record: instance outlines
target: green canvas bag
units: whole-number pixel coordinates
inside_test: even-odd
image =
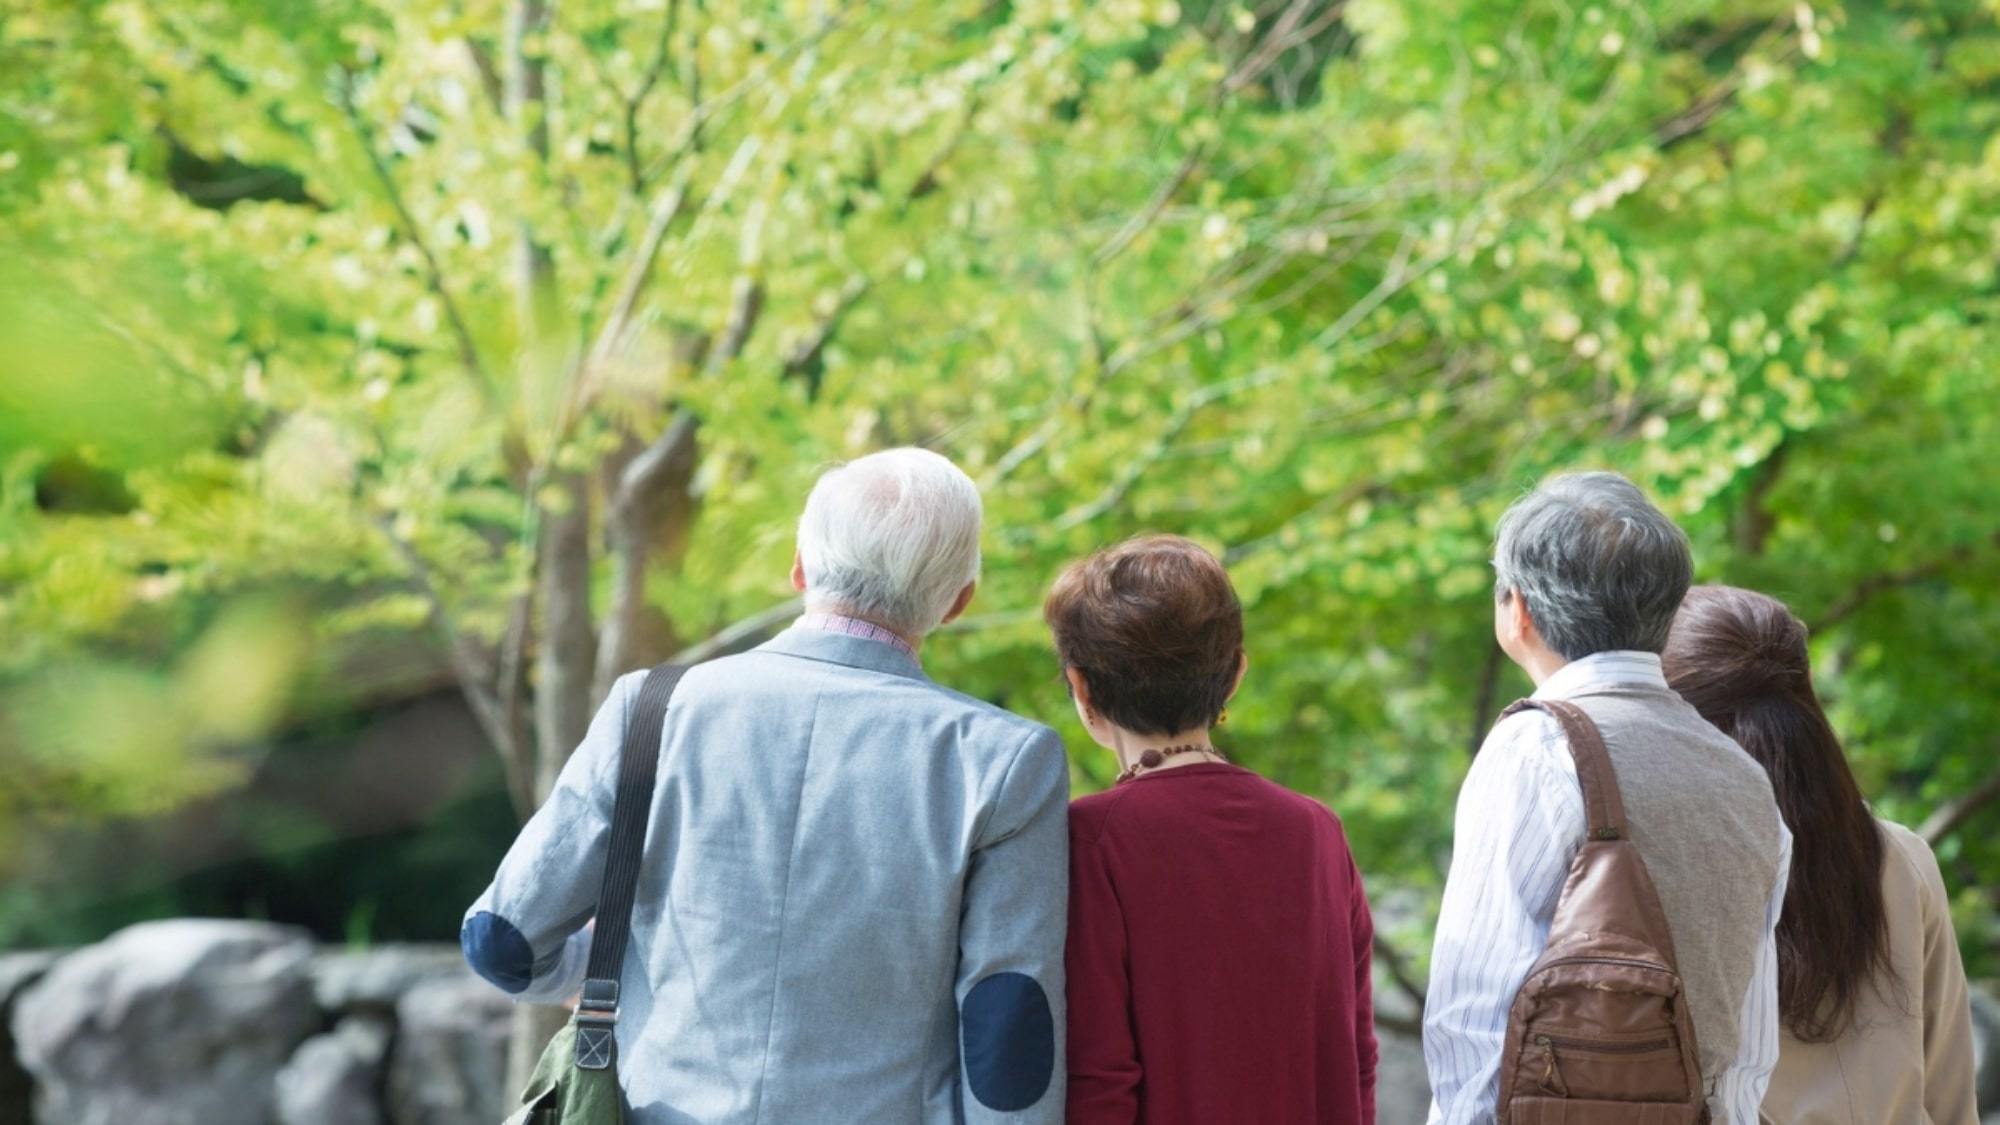
[[[618,779],[608,840],[605,870],[583,988],[574,1018],[546,1046],[517,1109],[503,1125],[625,1125],[625,1106],[617,1072],[615,1031],[623,961],[654,788],[667,706],[685,668],[662,664],[649,672],[638,693],[621,743]]]

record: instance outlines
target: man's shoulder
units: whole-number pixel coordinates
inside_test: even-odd
[[[1060,740],[1055,731],[1045,724],[1014,712],[996,704],[929,680],[911,682],[920,685],[936,707],[965,724],[968,734],[1017,746],[1029,744],[1048,744],[1060,749]]]
[[[954,729],[960,743],[990,748],[995,755],[1009,754],[1020,747],[1048,746],[1060,754],[1061,740],[1049,726],[922,676],[893,674],[867,668],[803,658],[760,648],[706,662],[688,670],[683,689],[689,703],[699,710],[703,700],[732,699],[738,706],[783,706],[789,701],[805,707],[862,709],[879,713],[885,722],[902,728],[913,724],[929,730]],[[634,673],[620,679],[618,687],[635,693],[644,673]]]
[[[1530,765],[1555,769],[1559,773],[1574,774],[1574,765],[1559,721],[1545,710],[1524,707],[1502,715],[1491,728],[1482,743],[1474,762],[1475,769],[1483,762],[1489,764]]]
[[[1505,709],[1489,731],[1488,740],[1533,738],[1545,741],[1560,737],[1560,723],[1552,713],[1535,706],[1511,706]],[[1531,702],[1524,699],[1521,703]]]

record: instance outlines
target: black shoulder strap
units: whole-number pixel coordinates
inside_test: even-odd
[[[1626,819],[1616,774],[1598,727],[1582,708],[1571,702],[1551,699],[1522,699],[1505,708],[1503,716],[1531,709],[1544,711],[1559,722],[1575,762],[1585,805],[1589,840],[1619,840],[1625,837]]]
[[[608,839],[605,868],[583,990],[577,1013],[576,1063],[580,1068],[608,1069],[615,1055],[614,1027],[618,1009],[618,990],[658,768],[666,709],[686,667],[662,664],[648,673],[636,696],[621,744],[618,779]]]

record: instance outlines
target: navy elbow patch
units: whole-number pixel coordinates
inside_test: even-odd
[[[1025,1110],[1039,1101],[1048,1088],[1053,1074],[1055,1037],[1052,1012],[1044,990],[1033,978],[1017,972],[1001,972],[982,979],[968,992],[961,1009],[962,1045],[967,1079],[972,1093],[989,1109],[1005,1112]]]
[[[466,961],[478,975],[507,993],[518,994],[528,987],[533,977],[534,963],[532,948],[517,928],[505,919],[490,912],[480,911],[466,921],[461,930],[461,945]]]

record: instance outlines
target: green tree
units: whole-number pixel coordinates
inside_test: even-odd
[[[157,668],[215,630],[273,648],[271,699],[342,700],[364,691],[352,654],[423,627],[502,759],[518,808],[535,805],[614,675],[673,654],[694,659],[750,645],[787,620],[790,520],[818,465],[892,443],[929,443],[968,466],[989,499],[989,568],[979,609],[933,647],[935,673],[1027,713],[1068,722],[1035,607],[1061,561],[1141,528],[1189,532],[1227,556],[1248,608],[1253,671],[1225,735],[1242,759],[1334,804],[1378,885],[1427,901],[1449,843],[1449,807],[1472,747],[1519,680],[1490,642],[1489,527],[1518,489],[1553,468],[1608,464],[1644,482],[1690,527],[1703,577],[1767,588],[1815,624],[1824,686],[1869,791],[1887,812],[1928,824],[1967,900],[1967,934],[1984,933],[1998,856],[1964,827],[1994,798],[1996,557],[1993,148],[2000,33],[1989,10],[1948,0],[1851,9],[1784,3],[1143,3],[696,4],[695,0],[179,6],[11,3],[0,23],[0,271],[14,371],[0,388],[3,673],[46,720],[13,723],[12,753],[45,763],[33,787],[84,791],[131,769],[47,752],[137,666],[163,694],[180,682]],[[189,704],[183,726],[153,732],[185,762],[215,762],[231,731]],[[293,600],[246,619],[293,625],[231,626],[216,607],[275,590]],[[81,710],[44,703],[50,679],[73,679]],[[1108,762],[1079,753],[1079,784],[1108,781]],[[151,768],[191,784],[226,784],[227,774]],[[1424,907],[1390,941],[1420,945]]]

